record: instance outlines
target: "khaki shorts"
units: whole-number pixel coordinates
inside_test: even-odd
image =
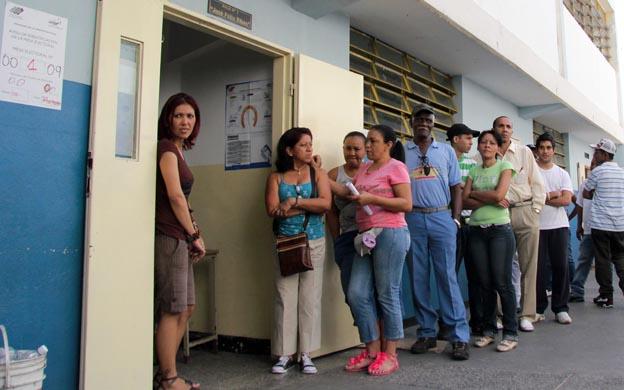
[[[157,234],[155,238],[155,286],[156,304],[155,313],[165,312],[174,314],[183,312],[187,310],[189,305],[195,305],[195,298],[193,268],[188,255],[188,247],[185,241],[175,238],[160,234]]]

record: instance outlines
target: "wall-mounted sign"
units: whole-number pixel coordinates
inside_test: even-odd
[[[208,5],[208,13],[216,16],[230,22],[234,23],[250,30],[252,29],[252,14],[248,13],[230,5],[218,0],[209,0]]]
[[[66,39],[68,19],[9,2],[6,2],[2,41],[2,48],[0,52],[0,100],[34,106],[60,110],[62,103],[62,95]]]
[[[265,167],[271,167],[272,112],[272,80],[262,80],[226,85],[225,169],[232,170]]]

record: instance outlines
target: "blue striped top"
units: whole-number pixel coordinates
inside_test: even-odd
[[[585,187],[588,191],[594,190],[592,206],[592,214],[589,222],[590,228],[595,229],[620,232],[624,230],[624,171],[614,162],[606,162],[593,169],[586,182]]]

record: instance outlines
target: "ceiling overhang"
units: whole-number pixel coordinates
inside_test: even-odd
[[[518,107],[520,115],[526,119],[533,119],[549,127],[565,133],[572,133],[576,137],[589,143],[603,137],[609,137],[620,143],[624,143],[624,129],[559,74],[534,53],[532,49],[510,32],[499,22],[473,2],[455,2],[453,8],[439,10],[429,3],[447,4],[437,0],[396,0],[388,1],[366,0],[333,2],[341,4],[340,10],[328,5],[326,1],[310,0],[292,0],[299,10],[313,8],[308,15],[317,18],[338,11],[348,16],[352,26],[406,52],[448,74],[467,78]],[[515,63],[499,52],[498,41],[485,42],[482,37],[498,34],[506,41],[512,41],[515,46],[523,51],[524,63]],[[470,7],[471,22],[474,14],[481,24],[473,24],[470,29],[460,25],[453,20],[453,12],[467,12]],[[538,81],[536,74],[548,76]],[[473,32],[475,28],[482,38],[477,37]]]

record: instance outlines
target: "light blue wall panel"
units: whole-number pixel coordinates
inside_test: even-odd
[[[87,85],[64,81],[63,110],[59,111],[0,102],[0,133],[5,141],[0,144],[0,175],[4,184],[0,187],[0,221],[0,260],[3,280],[0,284],[0,323],[6,324],[12,346],[18,349],[31,349],[45,343],[49,348],[46,389],[72,389],[77,387],[79,359],[83,256],[85,168],[91,88]]]
[[[85,169],[88,138],[96,4],[96,0],[17,0],[13,3],[68,18],[68,27],[63,88],[62,110],[52,110],[17,104],[0,102],[0,133],[5,141],[0,144],[0,175],[3,183],[0,187],[0,262],[3,281],[0,285],[0,323],[7,326],[11,345],[17,349],[37,347],[45,343],[49,349],[44,388],[55,390],[74,389],[78,387],[83,259],[85,189]],[[3,22],[6,0],[0,0],[0,33]]]

